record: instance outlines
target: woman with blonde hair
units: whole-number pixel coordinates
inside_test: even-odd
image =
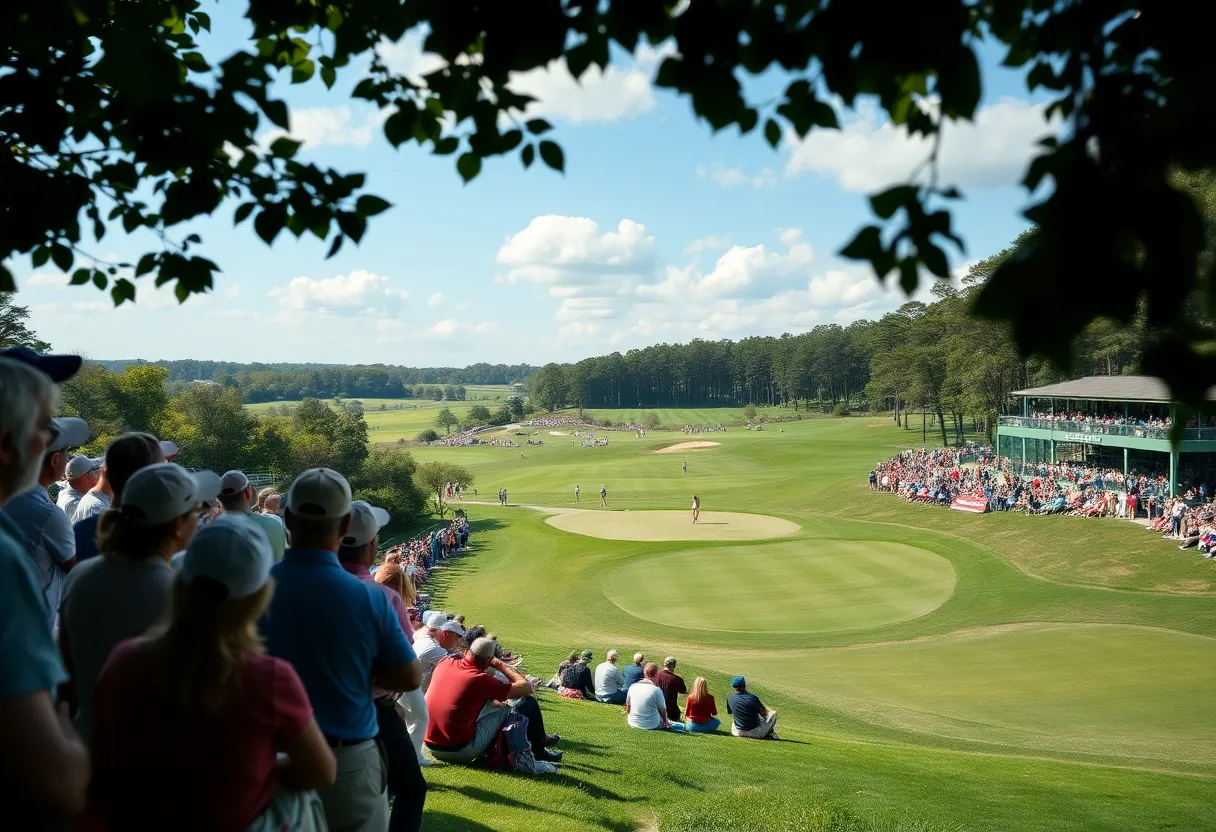
[[[417,591],[412,578],[408,573],[408,568],[405,562],[405,555],[399,551],[394,551],[389,554],[375,572],[375,580],[379,583],[389,586],[399,594],[406,607],[415,607],[417,603]]]
[[[305,689],[291,664],[265,654],[256,626],[271,597],[273,553],[264,532],[241,517],[221,517],[198,532],[188,547],[174,582],[168,623],[147,636],[119,644],[104,667],[95,690],[91,745],[94,767],[87,814],[97,827],[118,830],[324,830],[324,812],[314,790],[334,782],[336,759],[314,718]]]
[[[685,712],[686,720],[686,730],[692,732],[713,733],[722,725],[717,717],[716,703],[713,696],[709,693],[707,681],[704,677],[698,676],[694,681],[691,693],[687,696]]]

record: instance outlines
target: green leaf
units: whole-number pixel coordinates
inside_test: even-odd
[[[780,127],[774,119],[770,118],[766,120],[765,129],[765,137],[771,147],[775,149],[778,145],[781,139],[781,132]]]
[[[7,292],[16,292],[16,286],[14,278],[11,272],[2,264],[0,264],[0,291]]]
[[[329,259],[336,255],[340,249],[345,238],[342,234],[338,234],[334,239],[325,259]]]
[[[31,255],[32,268],[38,268],[45,264],[50,259],[50,249],[46,246],[38,246],[33,251]]]
[[[881,229],[877,226],[870,225],[861,229],[853,239],[838,253],[845,258],[855,260],[872,260],[883,251],[881,236]]]
[[[135,276],[138,277],[151,272],[155,269],[158,259],[156,253],[145,253],[140,259],[136,267]]]
[[[285,224],[286,218],[284,209],[279,205],[260,211],[254,221],[254,228],[259,237],[265,241],[268,245],[272,243]]]
[[[459,146],[459,140],[455,137],[448,136],[437,140],[434,144],[434,154],[439,155],[448,155],[456,151]]]
[[[202,73],[209,72],[211,68],[201,53],[197,52],[187,52],[182,54],[181,59],[182,61],[190,71]]]
[[[307,58],[297,63],[292,67],[291,80],[292,84],[304,83],[311,79],[315,71],[315,65],[312,60]]]
[[[477,176],[480,171],[482,163],[481,157],[474,153],[470,152],[466,152],[459,157],[457,161],[457,169],[463,180],[467,183]]]
[[[262,105],[262,110],[270,121],[277,126],[285,130],[289,129],[289,118],[288,109],[286,103],[280,100],[274,100],[268,99]]]
[[[135,285],[123,277],[115,281],[111,291],[111,296],[115,306],[119,306],[126,301],[135,302]]]
[[[881,219],[890,219],[896,212],[900,208],[916,197],[918,190],[915,186],[907,185],[899,185],[870,196],[870,203],[873,211]]]
[[[940,278],[945,279],[949,277],[949,268],[947,259],[943,251],[937,246],[930,244],[922,248],[920,252],[921,260],[931,273]]]
[[[911,296],[916,290],[919,284],[919,276],[916,261],[913,257],[906,257],[899,263],[900,279],[900,285],[906,295]]]
[[[205,13],[195,11],[197,12],[193,12],[193,16],[204,30],[209,31],[211,30],[211,19],[209,15]],[[132,300],[134,296],[132,293]]]
[[[550,141],[542,141],[539,146],[539,153],[544,163],[554,170],[560,172],[564,172],[564,155],[561,147],[554,142]]]
[[[549,122],[543,119],[531,119],[524,124],[526,128],[531,134],[538,135],[549,131],[553,128]]]
[[[99,290],[105,290],[108,285],[108,279],[104,272],[95,269],[92,273],[92,282]]]
[[[301,141],[296,140],[285,137],[280,137],[270,144],[269,149],[272,155],[282,158],[292,158],[298,151],[302,145]]]
[[[78,268],[72,275],[70,279],[70,285],[82,285],[86,283],[91,279],[92,273],[90,269],[86,268]]]
[[[366,221],[364,217],[352,212],[345,212],[337,214],[337,219],[339,227],[344,234],[356,243],[360,241],[366,229]]]
[[[533,162],[535,157],[535,146],[531,144],[527,144],[521,151],[521,161],[525,169],[529,168]]]
[[[336,71],[331,65],[323,65],[320,70],[320,77],[327,89],[331,89],[336,81]]]
[[[396,147],[412,138],[417,115],[417,109],[410,101],[399,105],[398,110],[388,117],[384,125],[385,136],[392,145]]]
[[[366,217],[374,216],[383,212],[393,206],[389,202],[377,196],[371,195],[363,195],[358,198],[356,202],[356,211],[360,214]]]
[[[71,269],[74,258],[72,251],[67,247],[58,243],[54,243],[51,248],[51,258],[57,267],[62,271],[66,273]]]
[[[234,225],[239,224],[245,220],[252,212],[256,205],[254,202],[247,202],[238,206],[234,213]]]

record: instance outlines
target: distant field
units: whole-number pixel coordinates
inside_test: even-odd
[[[744,421],[743,406],[735,407],[701,408],[644,408],[594,409],[584,411],[589,417],[598,420],[607,418],[615,421],[641,423],[645,414],[653,410],[659,417],[661,426],[679,426],[690,425],[699,426],[734,423]],[[791,417],[807,413],[803,410],[796,411],[792,408],[777,407],[757,408],[757,419]]]

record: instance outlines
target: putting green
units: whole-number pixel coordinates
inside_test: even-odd
[[[691,541],[754,540],[786,537],[799,531],[801,527],[791,521],[763,515],[726,512],[700,512],[700,522],[692,524],[690,511],[619,511],[554,509],[561,512],[546,519],[546,523],[564,531],[603,539],[635,541]]]
[[[604,594],[621,609],[638,618],[667,626],[735,632],[821,632],[872,628],[922,616],[943,604],[952,595],[956,577],[950,562],[929,551],[900,543],[832,540],[802,540],[742,548],[693,549],[632,561],[609,573],[604,582]],[[750,615],[732,615],[731,610],[752,610]]]

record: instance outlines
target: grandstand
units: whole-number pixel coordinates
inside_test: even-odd
[[[1091,376],[1071,381],[1015,391],[1011,395],[1020,401],[1019,414],[999,417],[997,429],[997,454],[1027,464],[1078,459],[1130,470],[1168,470],[1171,497],[1178,487],[1180,466],[1210,467],[1216,452],[1216,424],[1210,418],[1190,420],[1182,429],[1181,441],[1175,447],[1170,442],[1171,432],[1180,415],[1164,381],[1150,376]],[[1216,403],[1216,387],[1208,391],[1206,399]]]

